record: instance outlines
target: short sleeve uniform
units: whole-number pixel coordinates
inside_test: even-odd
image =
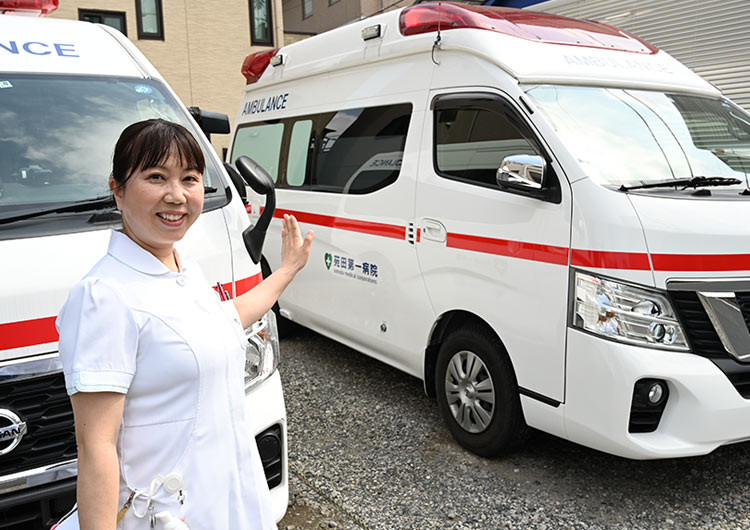
[[[192,259],[184,257],[180,273],[174,273],[121,232],[112,232],[108,252],[71,292],[58,317],[59,347],[68,393],[109,391],[126,394],[118,444],[120,468],[120,506],[133,490],[147,493],[154,477],[175,472],[182,474],[185,499],[181,511],[176,497],[160,488],[154,495],[154,511],[182,513],[191,530],[263,530],[276,527],[267,486],[254,438],[245,417],[244,390],[245,335],[232,302],[221,302]],[[117,529],[132,530],[149,528],[148,517],[137,517],[145,512],[146,497],[138,495]]]

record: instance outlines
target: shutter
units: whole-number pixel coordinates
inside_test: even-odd
[[[535,5],[532,9],[580,19],[589,19],[612,25],[636,35],[665,51],[721,90],[723,94],[750,112],[750,2],[742,0],[552,0]]]

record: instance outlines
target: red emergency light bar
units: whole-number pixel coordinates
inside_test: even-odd
[[[406,36],[454,29],[465,28],[483,29],[529,40],[545,43],[589,47],[648,54],[655,54],[658,50],[650,44],[631,34],[608,25],[592,21],[582,21],[551,14],[511,8],[462,5],[443,2],[434,2],[407,7],[400,14],[400,33]]]
[[[258,81],[269,65],[272,58],[278,53],[279,49],[275,47],[275,49],[263,51],[248,55],[244,61],[241,70],[247,81],[246,84],[252,84]]]
[[[23,11],[28,12],[38,12],[41,14],[47,14],[56,10],[59,5],[59,0],[0,0],[0,12],[19,12]]]

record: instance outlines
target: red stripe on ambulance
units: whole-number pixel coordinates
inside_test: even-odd
[[[705,272],[744,271],[750,270],[750,254],[706,254],[702,255],[698,254],[685,255],[681,254],[652,254],[651,257],[656,271]]]
[[[55,326],[56,316],[42,318],[15,322],[0,324],[0,350],[6,350],[43,344],[57,342],[59,337]]]
[[[238,296],[243,294],[249,291],[256,286],[262,281],[262,273],[257,273],[257,274],[248,278],[242,279],[235,282],[236,288],[236,292],[233,296]]]
[[[283,214],[294,215],[298,222],[362,233],[398,239],[406,239],[406,226],[401,226],[351,219],[347,218],[280,209],[276,209],[274,213],[274,217],[279,218],[283,218]]]
[[[55,326],[56,316],[37,319],[4,323],[0,324],[0,350],[7,350],[56,342],[60,339]],[[235,297],[243,294],[259,284],[262,280],[262,272],[250,277],[235,281],[236,291]],[[222,284],[224,289],[231,293],[235,292],[231,283]]]
[[[571,265],[574,266],[607,269],[640,270],[651,270],[651,266],[647,253],[639,253],[602,251],[573,249],[571,255]]]
[[[462,234],[448,233],[446,247],[473,251],[553,264],[568,265],[569,248],[517,241],[498,239]]]
[[[446,247],[553,264],[568,265],[568,248],[556,246],[455,233],[448,233]],[[651,254],[654,271],[707,272],[740,271],[750,270],[750,254],[717,254],[713,255],[687,254]],[[294,215],[299,222],[339,229],[398,239],[406,239],[406,227],[291,210],[277,209],[273,216],[281,219],[284,214]],[[572,266],[593,268],[650,271],[652,266],[647,253],[573,249],[570,253],[570,262]],[[421,240],[421,229],[417,228],[417,243]]]

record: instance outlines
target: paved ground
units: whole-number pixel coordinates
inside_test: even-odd
[[[721,448],[707,457],[639,462],[607,455],[537,432],[522,450],[498,460],[480,459],[457,446],[443,426],[436,404],[422,393],[422,382],[310,331],[301,330],[291,338],[282,340],[282,375],[288,412],[292,502],[280,529],[327,528],[389,530],[422,529],[559,529],[653,529],[670,528],[750,529],[750,443]]]

